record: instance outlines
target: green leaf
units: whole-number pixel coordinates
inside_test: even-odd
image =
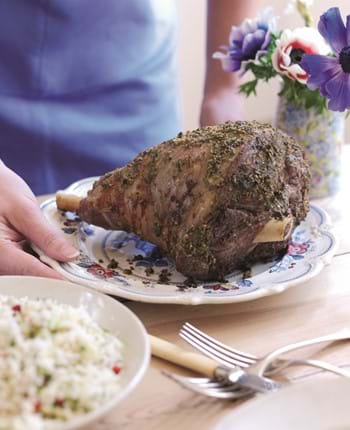
[[[272,55],[276,47],[277,36],[272,34],[270,43],[266,54],[262,55],[258,60],[253,61],[249,61],[245,64],[244,73],[249,71],[253,74],[253,79],[245,83],[240,86],[240,92],[246,94],[248,97],[252,94],[256,95],[256,88],[259,80],[266,82],[277,75],[272,63]]]
[[[256,89],[258,82],[257,78],[253,80],[249,81],[241,85],[240,86],[239,92],[244,94],[248,97],[252,94],[256,95]]]
[[[327,102],[326,98],[321,95],[318,90],[311,91],[306,85],[302,84],[297,81],[284,77],[282,90],[280,91],[279,96],[283,97],[288,103],[292,103],[297,107],[308,109],[313,109],[320,114],[327,110]]]

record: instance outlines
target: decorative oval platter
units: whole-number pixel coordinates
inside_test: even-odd
[[[222,281],[203,283],[187,279],[175,269],[174,263],[165,257],[155,245],[143,241],[135,234],[122,231],[110,231],[84,223],[74,212],[63,212],[57,209],[55,199],[49,199],[41,205],[42,211],[50,222],[60,228],[71,242],[80,250],[80,257],[71,263],[62,263],[51,259],[33,245],[40,258],[69,280],[105,293],[132,300],[156,303],[196,304],[227,303],[246,301],[281,292],[297,284],[304,282],[318,274],[324,266],[330,263],[336,248],[336,240],[332,232],[330,217],[324,210],[314,205],[310,205],[310,210],[306,220],[295,229],[288,251],[282,258],[263,264],[257,264],[244,271],[233,272]],[[84,196],[97,178],[87,178],[69,186],[67,192]]]

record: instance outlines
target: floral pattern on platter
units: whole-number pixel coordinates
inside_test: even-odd
[[[128,286],[129,284],[126,280],[124,276],[117,271],[104,266],[93,261],[85,255],[82,252],[76,264],[80,267],[86,270],[87,273],[91,275],[95,278],[106,280],[110,280],[114,279],[123,285]]]
[[[241,288],[250,287],[254,284],[251,280],[244,278],[243,278],[242,279],[236,282],[232,283],[225,283],[207,284],[203,285],[203,290],[204,288],[206,294],[211,294],[214,292],[225,292],[235,290],[240,290]]]
[[[155,245],[141,240],[136,234],[123,232],[109,232],[82,222],[76,215],[69,212],[61,212],[61,228],[67,234],[77,236],[82,246],[80,258],[74,263],[85,271],[86,276],[133,289],[133,279],[138,277],[145,290],[153,289],[170,286],[180,293],[190,293],[201,291],[201,295],[216,296],[224,296],[228,294],[245,294],[245,291],[254,291],[257,287],[255,280],[256,276],[261,276],[261,273],[278,274],[282,272],[294,271],[298,263],[308,257],[308,254],[314,252],[317,247],[317,239],[321,231],[315,226],[304,228],[298,227],[293,234],[293,239],[290,243],[286,255],[281,259],[264,265],[258,270],[254,269],[243,272],[235,272],[221,282],[198,283],[191,279],[182,278],[182,280],[176,279],[176,270],[174,264],[163,255]],[[89,254],[90,242],[94,243],[99,242],[98,248],[102,251],[98,260]],[[103,240],[94,237],[102,232]],[[68,233],[67,228],[72,229]]]
[[[161,254],[157,246],[142,240],[133,233],[119,232],[119,234],[110,241],[108,245],[108,251],[117,253],[125,250],[131,247],[132,251],[129,250],[127,261],[132,268],[133,266],[146,268],[145,273],[149,269],[161,268],[160,273],[160,278],[164,284],[172,283],[170,278],[164,275],[176,270],[174,263]],[[187,292],[197,288],[203,289],[203,294],[219,294],[223,292],[234,291],[238,291],[243,288],[249,288],[253,286],[253,282],[243,276],[248,273],[251,271],[239,272],[240,280],[230,281],[226,280],[220,283],[199,283],[191,279],[184,279],[183,283],[174,282],[176,289],[180,292]],[[124,286],[129,286],[128,278],[125,274],[132,275],[129,269],[124,269],[123,273],[107,266],[115,264],[119,265],[115,259],[109,261],[106,265],[102,259],[99,263],[91,259],[82,251],[76,264],[80,267],[86,270],[87,274],[91,275],[95,278],[112,281],[122,282]],[[67,234],[79,234],[79,238],[81,242],[86,242],[86,236],[93,236],[94,232],[94,227],[82,222],[78,216],[72,216],[72,212],[61,212],[62,222],[63,225],[62,230]],[[155,288],[155,283],[150,280],[143,280],[143,285],[147,288]],[[72,231],[67,231],[67,224]]]
[[[121,231],[109,231],[83,222],[72,212],[62,212],[57,209],[53,198],[42,204],[42,211],[49,221],[64,232],[68,240],[81,250],[78,260],[68,263],[62,263],[51,259],[35,248],[43,260],[51,266],[67,279],[105,293],[133,300],[156,303],[197,304],[210,303],[229,303],[248,300],[279,292],[314,276],[330,261],[335,251],[336,241],[333,235],[330,218],[323,210],[312,204],[307,219],[294,229],[292,241],[285,256],[281,259],[261,264],[256,264],[244,271],[235,271],[222,279],[211,282],[200,282],[188,279],[176,270],[174,263],[163,255],[156,246],[142,240],[134,234]],[[88,178],[74,184],[65,191],[83,196],[91,187],[95,178]]]
[[[294,240],[289,244],[287,254],[278,262],[270,268],[269,272],[271,273],[275,272],[279,272],[294,268],[297,261],[305,258],[305,255],[315,242],[311,240],[304,242],[296,242],[294,236]]]
[[[64,213],[62,230],[65,234],[72,234],[76,233],[80,222],[80,218],[79,217],[76,213],[68,211]]]
[[[341,169],[341,151],[344,140],[345,118],[344,114],[339,112],[327,111],[321,114],[316,113],[314,109],[305,109],[297,107],[290,103],[286,103],[284,99],[280,97],[279,101],[276,120],[276,126],[294,138],[304,146],[307,157],[310,163],[311,178],[310,195],[311,199],[322,198],[335,194],[339,190]]]
[[[87,268],[87,272],[92,274],[97,277],[103,279],[107,279],[112,278],[116,276],[118,276],[118,272],[115,272],[114,270],[106,268],[100,265],[100,264],[93,263],[88,267]]]

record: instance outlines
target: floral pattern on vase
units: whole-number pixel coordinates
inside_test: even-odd
[[[291,103],[288,103],[280,96],[276,118],[276,126],[294,138],[304,146],[310,165],[311,176],[310,193],[310,199],[327,197],[333,195],[339,190],[341,167],[341,158],[342,146],[344,142],[345,116],[343,113],[335,112],[328,110],[322,113],[318,113],[312,108],[308,109],[297,106]]]

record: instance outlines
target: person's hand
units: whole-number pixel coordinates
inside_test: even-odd
[[[225,89],[220,89],[205,95],[202,103],[200,119],[200,127],[206,126],[224,123],[224,122],[229,120],[234,121],[243,119],[242,106],[242,97],[237,93],[235,89],[229,88]]]
[[[36,245],[49,256],[60,261],[69,261],[78,256],[79,252],[66,240],[61,232],[50,225],[41,212],[34,196],[27,184],[17,175],[0,161],[0,275],[24,275],[41,276],[61,279],[60,275],[33,256],[25,252],[23,248],[26,239]]]

